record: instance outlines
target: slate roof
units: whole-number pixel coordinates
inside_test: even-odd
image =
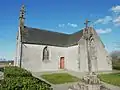
[[[64,47],[76,45],[78,41],[79,41],[83,34],[82,31],[84,30],[81,30],[72,34],[68,34],[56,32],[46,30],[40,29],[32,28],[25,26],[24,29],[26,32],[23,36],[22,41],[23,43],[34,44],[39,44],[46,45],[57,46]]]

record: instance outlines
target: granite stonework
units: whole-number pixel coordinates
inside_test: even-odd
[[[97,42],[94,34],[93,29],[89,29],[87,26],[88,22],[88,20],[86,20],[86,27],[83,32],[83,39],[84,39],[86,43],[85,47],[86,45],[86,49],[87,57],[86,55],[88,62],[88,71],[89,71],[88,75],[84,76],[81,81],[82,82],[72,86],[70,86],[68,90],[111,90],[109,89],[103,85],[101,83],[99,77],[98,79],[98,75],[94,72],[97,72],[98,71],[98,67],[97,63],[98,65],[97,59],[98,61],[97,49],[97,45],[96,47],[97,43],[95,42]]]
[[[106,87],[106,86],[101,83],[97,75],[95,74],[91,74],[87,75],[81,79],[83,80],[78,83],[69,87],[68,90],[110,90],[110,89]]]

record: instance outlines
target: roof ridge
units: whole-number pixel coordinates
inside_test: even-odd
[[[32,30],[39,30],[43,31],[56,33],[60,34],[71,35],[71,34],[64,33],[60,32],[52,31],[46,29],[42,29],[30,27],[24,26]]]
[[[82,32],[84,30],[82,29],[80,30],[70,34],[64,33],[63,32],[51,31],[46,29],[42,29],[30,27],[24,26],[32,30],[39,30],[43,31],[56,33],[61,34],[70,35],[70,36],[79,32]]]

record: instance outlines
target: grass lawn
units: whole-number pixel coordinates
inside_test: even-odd
[[[120,73],[113,73],[109,74],[102,74],[100,75],[100,79],[104,82],[118,86],[120,86]]]
[[[75,82],[80,81],[80,79],[74,76],[72,76],[66,73],[55,73],[51,74],[45,74],[41,76],[43,78],[49,82],[53,84],[62,84],[70,82]]]

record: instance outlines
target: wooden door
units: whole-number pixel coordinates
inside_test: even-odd
[[[64,69],[64,57],[60,57],[60,69]]]

